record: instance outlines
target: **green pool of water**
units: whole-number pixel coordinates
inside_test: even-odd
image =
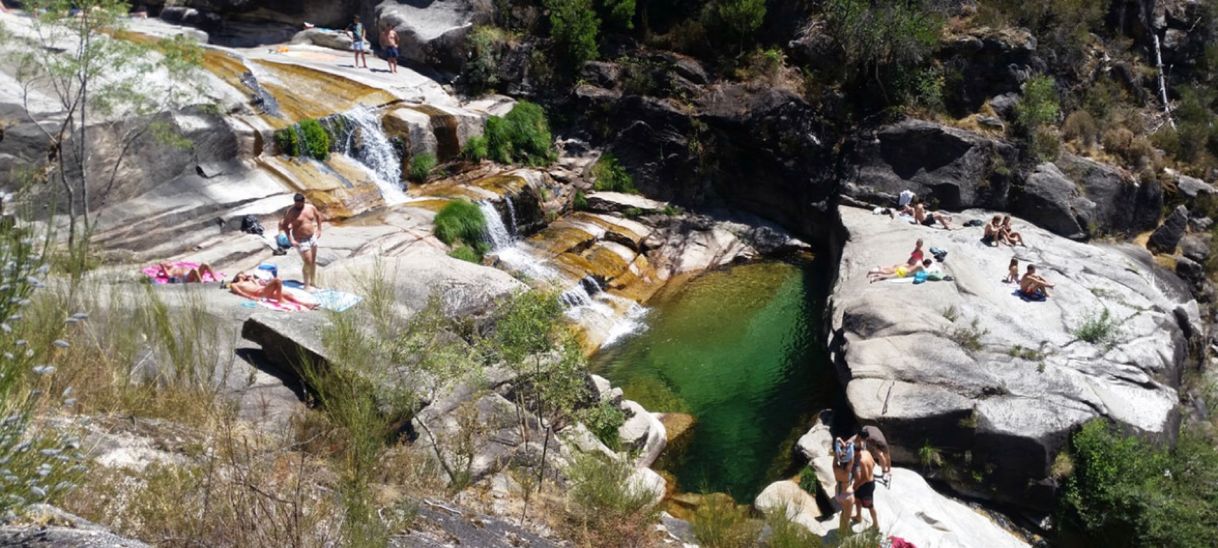
[[[829,404],[833,380],[825,353],[817,338],[823,305],[817,298],[821,282],[813,266],[772,262],[738,266],[704,275],[652,303],[646,331],[621,341],[594,356],[592,367],[649,410],[687,412],[696,418],[696,426],[688,445],[679,455],[666,456],[659,465],[677,476],[679,490],[689,492],[727,492],[741,502],[749,501],[768,483],[790,472],[792,442],[808,428],[810,415]]]

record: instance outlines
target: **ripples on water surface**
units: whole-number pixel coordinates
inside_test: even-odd
[[[666,456],[662,466],[677,476],[680,490],[689,492],[720,491],[729,493],[741,501],[749,501],[769,482],[789,472],[791,442],[806,430],[811,413],[828,405],[833,378],[817,336],[823,305],[818,299],[820,282],[813,267],[776,262],[744,265],[709,273],[658,299],[647,316],[648,329],[602,350],[594,359],[594,368],[624,389],[625,395],[653,411],[682,411],[696,416],[697,426],[686,450],[679,456]]]

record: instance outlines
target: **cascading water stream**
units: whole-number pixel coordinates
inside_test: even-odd
[[[486,227],[486,237],[492,247],[492,251],[496,251],[508,248],[514,243],[514,232],[509,230],[504,224],[503,220],[497,210],[491,202],[487,201],[479,202],[479,207],[482,211]]]
[[[401,187],[401,160],[396,149],[384,133],[379,116],[375,110],[366,106],[361,106],[340,115],[343,120],[342,129],[343,134],[337,135],[337,151],[356,160],[374,174],[374,181],[380,189],[384,201],[391,205],[406,202],[408,198]]]

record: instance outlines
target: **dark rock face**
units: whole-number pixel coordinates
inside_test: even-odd
[[[627,85],[625,75],[607,85],[613,76],[626,71],[602,62],[585,70],[594,77],[576,90],[571,110],[580,118],[576,125],[595,129],[604,135],[610,149],[627,168],[647,195],[691,206],[730,205],[771,219],[805,238],[829,236],[823,227],[833,222],[824,206],[834,193],[836,177],[835,160],[831,145],[835,139],[822,124],[823,117],[799,95],[783,89],[754,87],[738,84],[705,84],[709,77],[698,62],[676,54],[651,56],[645,66],[651,89],[636,89],[636,84]]]
[[[1073,239],[1084,239],[1088,234],[1071,204],[1076,202],[1080,197],[1077,186],[1065,176],[1056,165],[1045,163],[1038,166],[1029,176],[1013,198],[1011,206],[1012,212],[1054,233]]]
[[[1016,163],[1016,150],[1007,143],[962,130],[924,121],[911,119],[879,129],[871,140],[864,136],[858,144],[854,162],[859,167],[853,184],[847,184],[847,192],[853,197],[877,203],[895,205],[896,196],[902,191],[908,189],[925,198],[938,207],[956,210],[976,207],[1002,209],[1010,186],[1009,172]]]
[[[1211,251],[1212,235],[1207,233],[1191,234],[1184,236],[1180,243],[1181,251],[1183,256],[1199,263],[1203,263],[1209,258]]]
[[[1045,64],[1035,57],[1037,41],[1028,31],[1021,29],[1008,29],[996,30],[988,28],[974,29],[966,34],[951,36],[945,39],[941,55],[945,60],[948,73],[948,84],[945,99],[948,110],[959,117],[977,111],[990,97],[1019,91],[1021,84],[1038,70],[1043,70]]]
[[[1158,223],[1163,201],[1162,188],[1157,184],[1139,184],[1133,176],[1121,169],[1077,156],[1065,155],[1055,164],[1076,183],[1081,195],[1074,201],[1073,206],[1078,216],[1081,226],[1091,232],[1098,230],[1128,234],[1153,229]]]
[[[1147,248],[1156,253],[1173,253],[1187,230],[1188,218],[1188,210],[1183,206],[1178,206],[1159,228],[1154,231],[1147,243]]]

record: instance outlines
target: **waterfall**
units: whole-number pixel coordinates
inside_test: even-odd
[[[505,205],[508,212],[510,234],[515,238],[519,233],[516,211],[512,200],[510,196],[504,196]]]
[[[486,236],[492,246],[492,251],[497,250],[504,249],[511,246],[514,240],[513,235],[504,224],[502,219],[499,213],[492,203],[488,201],[479,202],[479,206],[485,219],[486,231]]]
[[[380,189],[384,201],[389,204],[402,203],[408,199],[402,189],[401,180],[401,159],[397,151],[383,131],[379,115],[371,107],[359,106],[341,115],[346,123],[342,124],[344,134],[336,135],[336,150],[354,159],[367,168],[375,175],[374,181]]]

